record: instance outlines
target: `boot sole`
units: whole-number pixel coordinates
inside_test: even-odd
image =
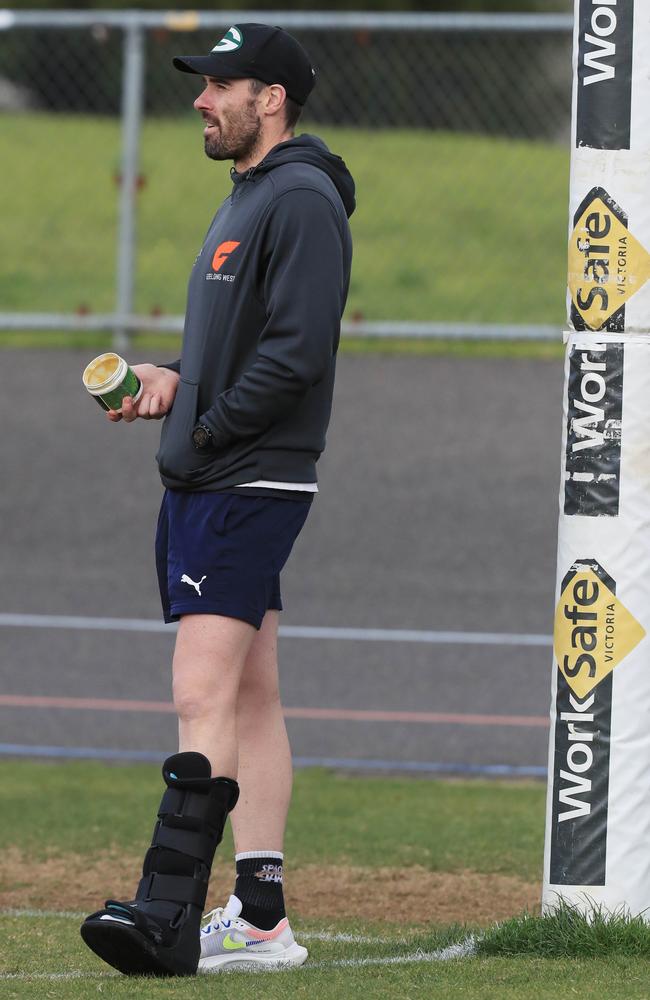
[[[177,976],[187,976],[196,974],[196,965],[190,966],[178,960],[173,949],[160,948],[132,926],[99,919],[85,922],[80,929],[81,937],[89,948],[104,961],[125,975],[166,977]]]

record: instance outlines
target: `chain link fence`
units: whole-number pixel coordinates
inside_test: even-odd
[[[356,254],[345,325],[346,332],[455,336],[550,336],[558,333],[564,316],[568,159],[571,92],[571,18],[559,15],[497,15],[244,13],[40,12],[0,12],[0,146],[5,177],[1,195],[5,252],[0,287],[0,329],[112,329],[116,335],[143,328],[180,329],[186,278],[211,216],[230,189],[228,165],[209,162],[203,155],[202,124],[192,105],[201,81],[172,70],[171,55],[208,52],[233,21],[264,20],[285,26],[307,47],[319,79],[297,131],[314,131],[345,159],[357,182],[358,208],[351,220]]]

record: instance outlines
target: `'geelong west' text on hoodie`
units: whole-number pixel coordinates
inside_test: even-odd
[[[167,366],[181,372],[173,407],[164,421],[157,458],[163,484],[171,489],[216,491],[256,480],[302,483],[316,482],[315,464],[324,447],[331,408],[340,323],[348,292],[352,251],[348,217],[355,208],[354,183],[342,159],[332,154],[318,137],[302,135],[275,146],[261,163],[244,174],[233,173],[234,189],[216,213],[190,276],[181,361]],[[216,447],[197,452],[190,436],[198,421],[210,427]]]

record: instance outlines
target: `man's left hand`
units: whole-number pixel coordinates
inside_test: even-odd
[[[158,367],[152,364],[133,365],[133,370],[142,383],[143,389],[140,397],[136,403],[131,396],[124,396],[120,410],[109,410],[106,417],[113,422],[117,422],[123,419],[128,423],[138,418],[147,419],[161,419],[168,413],[172,406],[175,397],[180,375],[170,369]]]

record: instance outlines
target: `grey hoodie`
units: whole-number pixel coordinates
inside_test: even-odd
[[[352,249],[348,218],[355,208],[354,183],[342,159],[332,154],[318,137],[304,134],[274,147],[260,164],[241,175],[231,171],[235,187],[215,215],[190,276],[181,361],[168,365],[181,373],[174,406],[164,421],[157,458],[163,484],[171,489],[216,491],[257,480],[308,483],[316,481],[315,463],[324,448],[331,407],[340,322],[348,294]],[[198,421],[211,428],[215,447],[197,452],[190,436]]]

